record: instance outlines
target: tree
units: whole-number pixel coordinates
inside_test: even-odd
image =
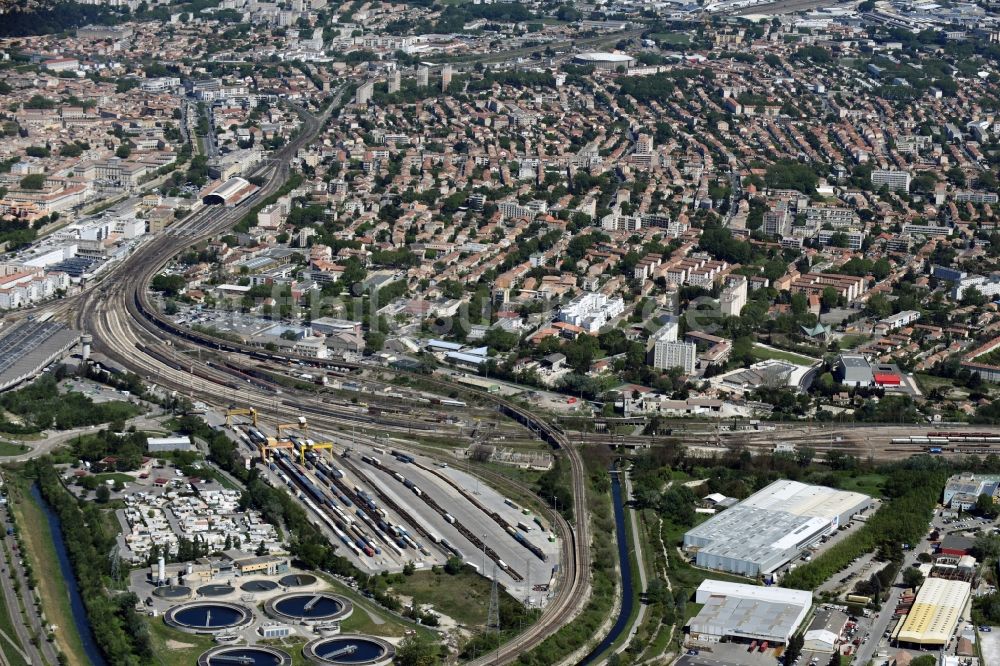
[[[836,289],[830,286],[826,286],[823,290],[821,297],[821,304],[823,308],[828,311],[838,305],[839,301],[839,295]]]
[[[78,157],[82,155],[83,149],[79,144],[75,143],[63,145],[60,150],[60,155],[67,157]]]
[[[44,186],[46,178],[44,174],[30,174],[21,179],[20,184],[21,189],[28,190],[41,190]]]
[[[456,575],[461,572],[464,566],[462,559],[454,556],[448,558],[444,567],[445,572],[450,575]]]
[[[998,508],[991,495],[984,493],[977,496],[976,508],[976,512],[983,517],[996,518],[999,512]]]
[[[116,150],[115,155],[120,158],[124,159],[129,157],[131,153],[131,147],[126,143],[122,143]]]
[[[784,653],[784,663],[789,664],[794,663],[796,659],[800,656],[804,643],[804,639],[801,633],[797,633],[791,637]]]
[[[975,539],[972,550],[972,554],[980,561],[992,558],[1000,557],[1000,538],[984,534],[979,534]]]
[[[903,573],[903,581],[905,586],[911,588],[915,588],[922,584],[924,578],[920,570],[914,567],[908,567]]]
[[[914,659],[910,662],[910,666],[936,666],[938,662],[937,657],[930,655],[924,655]]]
[[[99,503],[107,503],[110,499],[111,491],[107,484],[102,483],[97,487],[96,494],[96,498]]]
[[[395,663],[401,666],[435,666],[440,663],[440,649],[437,644],[430,639],[415,635],[411,635],[406,638],[397,646]]]
[[[795,456],[797,464],[804,468],[810,466],[815,454],[815,450],[810,447],[797,447]]]

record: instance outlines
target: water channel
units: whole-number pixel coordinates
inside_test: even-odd
[[[31,495],[41,508],[45,515],[62,577],[65,582],[68,592],[72,617],[88,660],[93,666],[108,666],[94,639],[93,633],[66,548],[61,529],[60,519],[52,510],[39,491],[37,485],[31,485]]]

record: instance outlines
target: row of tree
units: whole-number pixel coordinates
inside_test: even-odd
[[[80,503],[60,484],[59,473],[47,455],[28,464],[27,473],[36,480],[42,496],[58,517],[66,549],[74,570],[96,643],[109,663],[124,666],[140,666],[153,663],[155,659],[147,625],[135,610],[139,600],[134,593],[119,594],[109,591],[120,582],[111,580],[110,560],[107,556],[115,542],[115,535],[107,528],[97,504]]]
[[[923,458],[905,461],[890,470],[884,489],[887,500],[877,512],[858,530],[826,551],[810,562],[791,571],[782,581],[782,586],[812,591],[860,555],[881,549],[886,553],[894,553],[904,544],[916,544],[927,531],[927,525],[950,471]]]

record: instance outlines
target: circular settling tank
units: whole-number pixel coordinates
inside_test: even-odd
[[[221,584],[210,584],[198,588],[197,592],[199,596],[212,597],[224,596],[234,592],[235,588],[229,585]]]
[[[170,585],[168,586],[161,586],[154,589],[152,593],[156,597],[175,600],[188,598],[191,593],[191,588],[186,586],[176,585]]]
[[[253,615],[249,608],[241,605],[221,602],[194,602],[173,607],[165,614],[164,619],[169,626],[191,633],[213,633],[225,630],[230,630],[248,626],[253,620]]]
[[[308,659],[318,664],[361,666],[381,666],[392,662],[395,652],[393,646],[384,640],[374,637],[359,635],[342,635],[335,637],[318,639],[307,644],[304,649],[304,653]]]
[[[353,610],[351,602],[346,598],[324,592],[316,593],[291,593],[282,595],[269,600],[265,605],[265,609],[268,615],[278,620],[298,622],[322,622],[342,620],[350,616]]]
[[[198,666],[288,666],[292,665],[292,657],[286,652],[275,648],[253,646],[255,647],[224,647],[214,648],[204,653],[199,657]]]
[[[287,587],[303,587],[315,584],[317,580],[316,577],[310,574],[290,574],[282,577],[279,581],[282,586]]]
[[[276,582],[264,579],[255,579],[244,582],[240,585],[240,589],[245,592],[268,592],[277,589],[278,585]]]

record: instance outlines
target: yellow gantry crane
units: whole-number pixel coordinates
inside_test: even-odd
[[[297,423],[289,423],[277,424],[276,428],[279,439],[284,431],[290,429],[300,430],[303,436],[307,436],[307,422],[305,416],[299,416]]]
[[[257,418],[257,411],[253,407],[249,408],[231,408],[226,411],[226,424],[229,428],[232,424],[232,416],[250,416],[254,427],[257,427],[258,423]]]
[[[305,457],[306,450],[319,450],[323,449],[330,450],[332,456],[332,450],[334,445],[333,442],[309,442],[307,439],[301,446],[299,450],[300,461],[300,465],[305,465]]]
[[[278,449],[291,449],[295,447],[289,439],[279,439],[272,437],[268,437],[266,443],[259,445],[261,460],[267,463],[271,458],[271,451]]]

